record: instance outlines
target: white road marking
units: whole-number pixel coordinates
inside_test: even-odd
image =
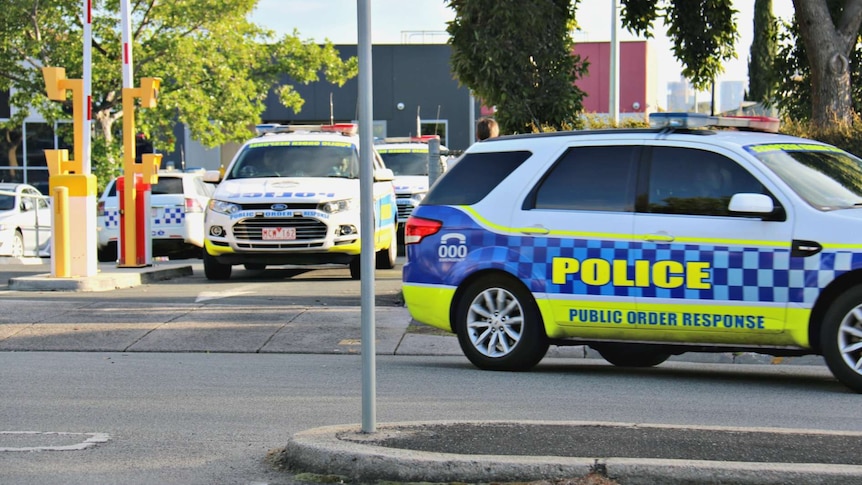
[[[2,441],[4,435],[46,436],[75,437],[89,436],[84,441],[70,445],[53,445],[29,447],[0,447],[0,452],[22,452],[45,451],[76,451],[86,449],[101,443],[107,442],[110,438],[108,434],[104,433],[80,433],[58,432],[17,431],[0,431],[0,441]]]
[[[213,292],[206,291],[199,293],[195,301],[196,303],[204,301],[227,298],[237,296],[253,293],[254,285],[247,285],[223,291]]]

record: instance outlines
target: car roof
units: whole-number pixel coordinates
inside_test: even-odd
[[[783,134],[765,132],[722,129],[717,130],[707,129],[688,129],[632,128],[630,129],[604,129],[567,131],[506,135],[487,139],[470,146],[469,152],[490,152],[517,147],[535,146],[548,143],[552,144],[568,144],[573,142],[616,141],[650,141],[654,140],[683,141],[706,144],[741,147],[750,145],[770,143],[799,143],[823,145],[825,143]]]
[[[35,187],[29,184],[24,183],[10,182],[2,182],[0,185],[0,190],[12,191],[18,188],[29,188],[39,191]]]

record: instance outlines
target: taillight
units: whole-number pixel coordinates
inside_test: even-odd
[[[97,216],[104,216],[105,214],[105,201],[98,201],[97,204]]]
[[[410,216],[407,221],[404,232],[404,240],[405,244],[414,244],[418,243],[424,238],[432,235],[438,232],[442,227],[442,222],[435,220],[420,218],[421,217]]]
[[[196,213],[203,212],[203,208],[197,200],[192,198],[185,198],[185,213]]]

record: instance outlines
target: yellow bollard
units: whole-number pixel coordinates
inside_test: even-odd
[[[53,225],[52,256],[54,264],[54,277],[70,277],[71,273],[71,258],[70,241],[69,218],[69,191],[68,187],[62,186],[54,187],[53,198],[54,207],[53,210]]]

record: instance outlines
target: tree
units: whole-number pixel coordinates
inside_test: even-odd
[[[650,38],[656,21],[661,17],[667,27],[667,34],[673,44],[674,57],[683,65],[682,75],[697,89],[704,90],[710,87],[715,78],[724,71],[723,63],[736,57],[735,44],[739,38],[734,17],[738,12],[732,8],[732,0],[621,0],[622,8],[621,22],[623,26],[632,32]]]
[[[811,119],[816,126],[825,127],[835,122],[848,123],[852,120],[852,89],[849,68],[849,59],[855,48],[862,19],[862,0],[793,0],[799,36],[805,49],[807,63],[810,67]],[[649,35],[657,18],[662,14],[668,27],[668,35],[673,40],[675,57],[683,64],[683,75],[701,90],[721,71],[721,63],[733,57],[733,46],[737,37],[731,0],[623,0],[623,24],[633,31]],[[831,15],[830,6],[836,14]]]
[[[775,105],[790,119],[806,122],[812,120],[812,110],[811,71],[805,46],[800,37],[798,23],[795,18],[782,22],[778,31],[778,49],[775,61],[775,70],[778,84],[777,92],[781,94],[775,97]],[[853,113],[862,113],[862,47],[857,43],[850,54],[849,62],[851,97],[851,108]],[[837,0],[830,0],[828,5],[833,19],[841,15],[843,5]]]
[[[136,110],[136,126],[161,151],[173,149],[173,127],[178,121],[190,127],[192,137],[211,148],[229,141],[243,141],[250,136],[249,127],[259,122],[267,94],[274,88],[284,105],[298,112],[304,101],[283,79],[287,76],[300,83],[316,82],[323,74],[327,80],[340,86],[359,72],[355,57],[344,62],[329,41],[321,46],[311,41],[300,41],[298,32],[276,39],[274,34],[246,21],[258,0],[139,0],[131,4],[134,87],[141,77],[159,77],[163,79],[157,108]],[[0,127],[8,132],[20,124],[28,108],[35,109],[51,121],[70,117],[71,104],[47,101],[40,66],[65,67],[69,78],[80,78],[83,72],[82,45],[82,2],[78,0],[5,0],[0,13],[0,43],[4,51],[0,59],[0,90],[12,89],[11,105],[22,111]],[[114,124],[122,118],[122,60],[119,2],[115,0],[92,0],[92,112],[96,127],[93,164],[116,165],[116,159],[97,159],[96,148],[102,146],[111,154],[116,155],[118,127]]]
[[[810,67],[811,119],[816,126],[824,127],[836,122],[843,124],[849,124],[852,118],[852,91],[850,71],[850,58],[856,47],[862,19],[862,0],[846,0],[842,2],[826,0],[793,0],[796,21],[800,39],[805,49],[807,63]],[[834,17],[830,9],[832,3],[835,13]]]
[[[540,131],[547,127],[555,129],[579,127],[581,122],[577,115],[582,111],[583,92],[574,85],[574,81],[584,74],[587,65],[571,52],[573,45],[569,33],[574,25],[574,8],[578,0],[448,0],[447,5],[455,10],[455,19],[448,24],[447,30],[450,36],[452,70],[459,82],[469,88],[487,105],[497,107],[497,120],[503,133]]]
[[[755,0],[753,29],[754,37],[750,49],[748,68],[749,81],[747,99],[764,103],[771,103],[776,85],[776,79],[774,69],[774,62],[777,50],[777,23],[772,11],[772,0]]]

